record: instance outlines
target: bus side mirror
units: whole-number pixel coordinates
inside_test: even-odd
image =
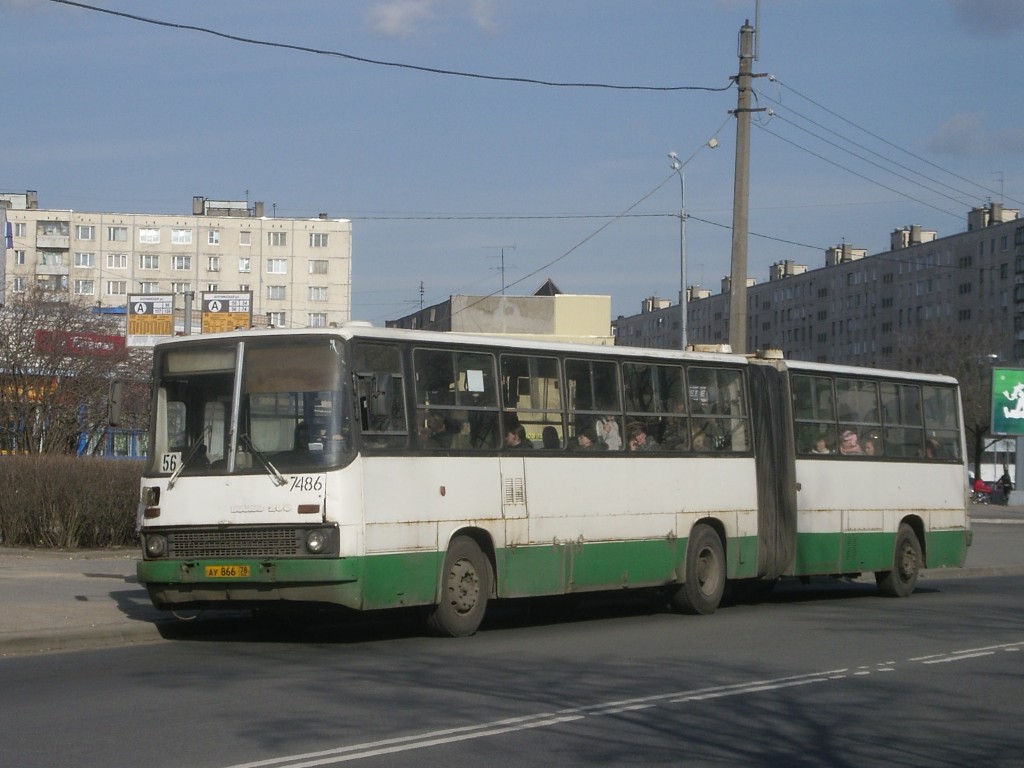
[[[108,425],[114,427],[119,426],[122,418],[123,390],[123,382],[115,380],[110,382],[108,397],[108,412],[107,417]]]

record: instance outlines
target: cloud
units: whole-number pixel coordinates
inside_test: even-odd
[[[1024,32],[1024,4],[1019,0],[949,0],[956,24],[971,34],[980,37],[1006,37]]]
[[[414,36],[433,21],[440,19],[447,21],[454,18],[465,17],[477,28],[489,32],[496,28],[494,0],[383,0],[371,6],[366,15],[367,23],[374,32],[388,37],[407,38]]]
[[[960,113],[953,116],[940,125],[938,129],[928,141],[927,148],[932,151],[956,155],[970,155],[979,154],[987,143],[980,113]]]
[[[942,123],[926,144],[927,150],[951,155],[964,156],[975,156],[1008,153],[1019,154],[1024,153],[1024,129],[1016,126],[992,132],[988,131],[983,124],[983,117],[981,113],[958,113]]]

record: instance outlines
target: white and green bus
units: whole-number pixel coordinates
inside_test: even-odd
[[[901,596],[914,591],[920,569],[962,565],[970,539],[960,398],[954,378],[724,354],[633,349],[387,329],[353,323],[331,329],[227,333],[173,339],[155,345],[150,451],[143,477],[138,521],[143,555],[137,573],[157,608],[258,608],[296,604],[332,604],[360,610],[426,606],[432,631],[455,636],[474,633],[493,599],[647,588],[665,589],[684,613],[715,612],[727,583],[767,586],[784,576],[874,573],[882,593]]]

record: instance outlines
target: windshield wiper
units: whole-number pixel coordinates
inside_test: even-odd
[[[210,428],[208,427],[203,429],[198,439],[189,449],[183,457],[180,464],[172,474],[168,481],[167,490],[172,489],[176,481],[185,468],[195,457],[201,447],[205,447],[205,439]]]
[[[241,441],[248,447],[250,451],[258,460],[271,477],[275,485],[282,486],[288,482],[275,466],[271,463],[267,456],[258,449],[247,434],[240,435]]]

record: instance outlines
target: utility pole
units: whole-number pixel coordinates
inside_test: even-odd
[[[747,264],[749,185],[750,113],[764,109],[751,109],[751,78],[757,76],[752,74],[752,63],[755,58],[755,41],[756,29],[750,25],[749,20],[741,27],[739,39],[739,73],[735,78],[738,92],[737,107],[734,113],[737,123],[736,154],[735,162],[729,312],[729,343],[735,353],[746,354],[747,318]]]

